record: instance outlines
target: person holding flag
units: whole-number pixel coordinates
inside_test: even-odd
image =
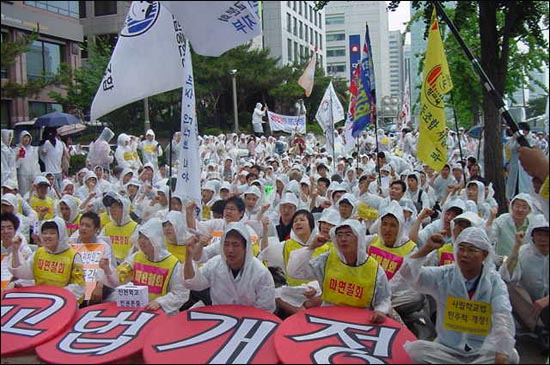
[[[432,13],[422,80],[421,97],[419,117],[419,136],[417,157],[436,171],[440,171],[447,162],[447,152],[445,126],[445,116],[443,95],[449,93],[453,86],[447,62],[444,51],[435,8]]]

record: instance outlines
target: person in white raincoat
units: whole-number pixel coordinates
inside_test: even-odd
[[[436,241],[431,239],[414,254],[408,257],[401,268],[401,275],[419,292],[431,295],[437,303],[437,318],[436,322],[437,336],[433,342],[421,340],[406,343],[404,347],[414,363],[519,363],[519,356],[515,348],[515,332],[511,306],[506,285],[494,268],[492,246],[483,228],[470,227],[463,230],[457,238],[454,252],[456,260],[454,264],[436,267],[423,266],[426,256],[443,245],[442,239]]]
[[[183,287],[182,272],[182,265],[177,258],[166,249],[162,227],[162,221],[158,218],[152,218],[138,228],[139,237],[137,243],[140,250],[128,256],[118,267],[116,271],[112,271],[107,259],[103,258],[99,262],[106,275],[106,285],[113,288],[131,281],[136,285],[147,285],[149,290],[149,302],[144,308],[148,310],[156,310],[160,308],[170,315],[178,313],[180,307],[189,299],[189,291]],[[152,274],[160,275],[163,280],[155,280],[154,286],[147,278]]]
[[[270,272],[258,258],[254,257],[252,250],[252,241],[248,229],[242,222],[228,224],[221,240],[222,244],[221,254],[212,258],[198,269],[192,260],[194,250],[199,243],[197,237],[188,247],[184,269],[184,284],[187,289],[199,291],[209,288],[213,305],[228,304],[252,306],[271,312],[275,312],[275,286],[273,278]]]
[[[15,150],[11,147],[11,143],[13,138],[13,130],[6,129],[2,129],[1,132],[1,181],[3,182],[9,179],[17,180],[16,169],[16,155]]]
[[[374,311],[370,320],[374,323],[382,323],[391,309],[391,289],[385,272],[374,259],[367,254],[365,227],[358,221],[351,218],[342,222],[330,230],[330,236],[335,248],[312,259],[312,254],[317,246],[324,244],[328,240],[323,236],[318,234],[310,246],[292,251],[287,267],[288,274],[296,279],[305,280],[317,279],[322,285],[322,291],[323,305],[339,305],[350,306],[368,309]],[[339,295],[336,288],[330,286],[331,279],[346,284],[353,284],[356,289],[353,296]]]
[[[258,102],[256,105],[252,115],[252,123],[254,134],[259,137],[264,133],[262,124],[264,124],[263,117],[266,113],[267,109],[267,106],[263,107],[262,103]]]
[[[516,233],[516,242],[508,259],[500,268],[501,277],[507,284],[513,311],[521,326],[537,335],[542,345],[548,350],[549,304],[549,225],[542,214],[531,217],[526,234]]]
[[[27,131],[25,130],[20,133],[20,144],[16,151],[17,177],[19,188],[19,193],[23,196],[31,189],[34,178],[40,173],[39,157],[38,153],[39,151],[38,147],[32,145],[32,135]]]
[[[158,158],[163,155],[163,151],[161,146],[155,139],[155,134],[152,129],[148,129],[145,135],[146,139],[140,143],[138,148],[142,150],[142,154],[143,164],[152,163],[154,172],[158,171]]]

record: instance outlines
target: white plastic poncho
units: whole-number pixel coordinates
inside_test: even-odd
[[[272,312],[276,310],[275,299],[275,286],[272,275],[259,259],[253,256],[252,247],[252,242],[248,228],[242,222],[228,224],[221,241],[225,241],[225,237],[229,231],[235,230],[246,240],[245,263],[235,278],[227,263],[222,249],[221,254],[212,258],[201,267],[195,270],[195,275],[192,279],[184,280],[185,287],[191,290],[203,290],[210,287],[210,293],[213,305],[222,304],[231,304],[253,306]]]
[[[488,362],[493,361],[495,352],[506,353],[512,362],[517,360],[514,352],[515,338],[515,331],[511,306],[506,285],[495,270],[493,259],[493,248],[483,228],[470,227],[463,230],[457,238],[456,243],[468,243],[489,253],[484,262],[477,287],[471,300],[489,303],[492,309],[491,327],[487,336],[470,334],[443,328],[446,301],[449,296],[464,299],[469,299],[464,277],[457,263],[436,267],[423,267],[425,257],[415,259],[408,257],[401,268],[401,274],[419,292],[431,295],[437,303],[437,318],[436,322],[437,338],[432,342],[419,340],[405,344],[405,348],[414,361],[436,361],[433,357],[440,359],[460,361],[458,356],[476,355]],[[458,244],[454,246],[455,257],[457,257]],[[466,352],[466,348],[472,349]]]
[[[342,262],[348,265],[361,265],[368,259],[365,228],[359,221],[352,219],[347,219],[331,229],[330,234],[334,247],[339,258]],[[291,252],[287,268],[289,275],[297,279],[304,280],[309,280],[316,279],[320,282],[324,281],[326,261],[331,251],[324,253],[312,259],[310,255],[314,252],[307,247],[305,247]],[[375,288],[372,304],[372,308],[365,308],[388,314],[391,309],[391,289],[385,273],[381,268],[377,272]],[[345,257],[340,251],[336,242],[336,229],[345,226],[350,227],[357,238],[357,258],[355,263],[347,263]],[[331,303],[323,302],[323,305],[332,305]]]

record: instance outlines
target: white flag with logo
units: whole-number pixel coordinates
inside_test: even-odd
[[[104,115],[121,107],[149,96],[179,88],[183,86],[183,57],[181,49],[184,45],[185,40],[182,27],[173,17],[169,11],[157,1],[148,2],[140,1],[133,1],[131,5],[113,53],[91,107],[91,120],[95,120]]]
[[[183,137],[179,160],[180,162],[178,169],[176,188],[175,193],[185,199],[192,200],[197,204],[197,216],[201,205],[201,161],[199,157],[198,126],[195,109],[195,94],[191,51],[188,40],[184,45],[182,51],[184,58],[184,84],[182,92],[181,129]]]
[[[328,86],[322,99],[315,117],[318,122],[323,130],[326,131],[328,125],[332,125],[344,119],[345,115],[344,110],[342,105],[338,99],[335,92],[331,81]]]
[[[245,43],[253,38],[262,34],[262,29],[260,20],[248,1],[163,1],[163,3],[182,24],[185,35],[190,41],[194,51],[201,55],[217,57],[228,50]]]

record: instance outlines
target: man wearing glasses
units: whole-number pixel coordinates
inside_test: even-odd
[[[431,295],[437,303],[437,315],[436,328],[438,336],[433,342],[420,340],[406,344],[405,348],[414,363],[491,363],[502,364],[519,362],[519,356],[515,348],[515,329],[506,285],[496,271],[493,259],[494,254],[492,246],[483,228],[470,227],[464,229],[456,239],[454,251],[455,260],[453,264],[436,267],[423,266],[426,258],[429,253],[440,248],[444,243],[443,239],[434,235],[414,254],[406,259],[401,269],[401,274],[405,280],[409,280],[414,288],[420,292]]]

